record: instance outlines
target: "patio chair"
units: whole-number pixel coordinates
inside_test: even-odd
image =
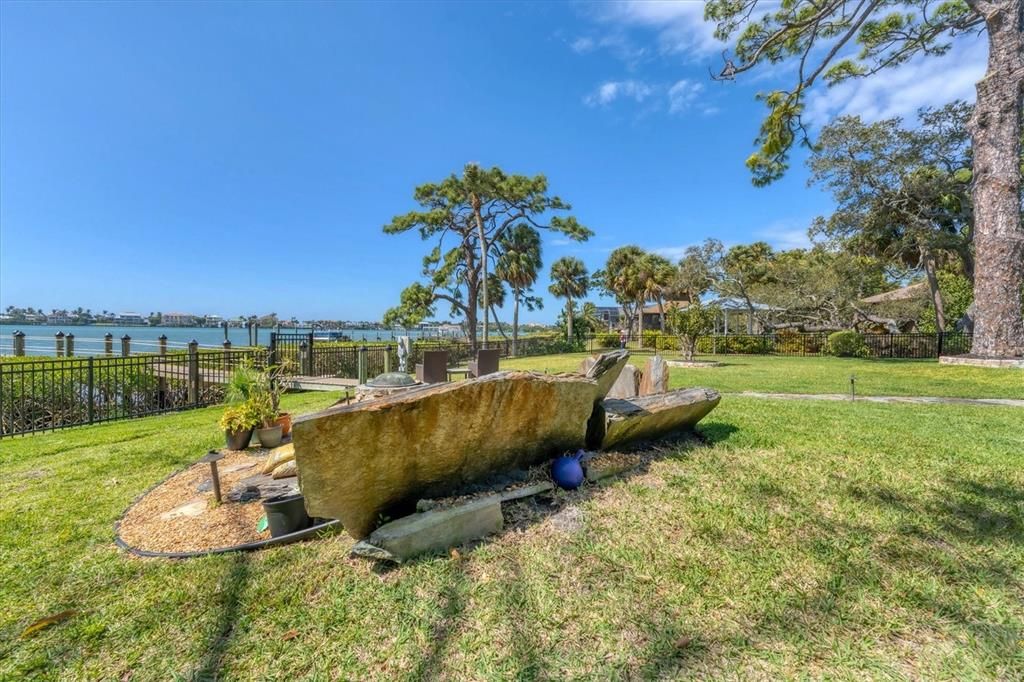
[[[499,361],[500,351],[497,349],[482,349],[477,351],[477,358],[468,363],[469,373],[469,377],[479,377],[488,374],[497,372],[499,368]]]
[[[447,382],[448,378],[447,372],[448,358],[448,351],[445,350],[423,351],[423,362],[417,363],[415,372],[416,380],[423,383],[440,383]]]

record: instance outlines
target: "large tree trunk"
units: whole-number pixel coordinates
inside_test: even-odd
[[[474,357],[478,349],[477,332],[477,314],[479,287],[474,273],[470,272],[467,277],[467,303],[465,313],[467,332],[470,344],[470,350]]]
[[[1024,226],[1021,219],[1020,173],[1020,139],[1024,90],[1024,0],[971,0],[971,4],[985,16],[989,38],[988,72],[977,85],[977,103],[970,124],[973,148],[974,183],[973,187],[975,263],[974,298],[976,311],[972,352],[976,356],[1004,358],[1024,355],[1024,321],[1022,317],[1021,291],[1024,284]]]
[[[481,200],[474,195],[471,200],[471,204],[476,222],[480,244],[482,295],[483,319],[483,349],[488,348],[489,326],[488,259],[488,242],[481,214]]]
[[[644,305],[645,301],[641,299],[637,305],[637,315],[638,321],[637,326],[638,330],[639,344],[638,348],[641,349],[643,348],[644,310]]]
[[[512,356],[515,357],[519,354],[517,352],[518,332],[518,318],[520,295],[518,291],[514,293],[513,327],[512,334]]]
[[[573,333],[573,313],[572,298],[567,296],[566,312],[567,328],[567,339],[570,344],[574,341]]]
[[[928,248],[922,248],[921,253],[923,265],[925,270],[932,302],[935,308],[936,322],[936,327],[939,333],[945,332],[945,319],[944,308],[936,273],[936,265],[933,253]]]

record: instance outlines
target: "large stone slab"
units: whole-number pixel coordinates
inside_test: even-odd
[[[629,353],[626,349],[607,352],[595,357],[586,358],[581,365],[581,373],[588,378],[595,379],[598,383],[597,396],[600,400],[607,396],[612,387],[618,379],[629,358]]]
[[[656,355],[647,360],[643,370],[639,388],[639,395],[642,396],[654,395],[667,392],[669,387],[669,365],[660,355]]]
[[[639,369],[630,364],[625,364],[617,378],[607,393],[607,399],[631,399],[639,396],[639,388],[641,380],[641,374]]]
[[[401,562],[425,553],[441,551],[501,531],[503,524],[500,496],[495,495],[456,507],[414,514],[383,525],[373,531],[367,539],[356,544],[351,551],[354,555]]]
[[[529,467],[542,459],[584,446],[586,427],[597,397],[597,381],[576,375],[547,375],[528,372],[504,371],[465,381],[429,386],[393,396],[349,406],[338,406],[294,420],[293,437],[300,484],[310,516],[339,519],[353,538],[364,538],[377,526],[379,517],[395,508],[410,507],[419,499],[439,497],[503,469]]]
[[[691,388],[627,400],[606,399],[603,403],[605,414],[605,429],[601,443],[602,449],[610,449],[630,441],[658,438],[692,428],[720,402],[720,394],[713,389],[701,388]]]

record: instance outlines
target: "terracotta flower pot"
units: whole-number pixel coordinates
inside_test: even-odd
[[[275,421],[275,425],[280,425],[282,428],[282,437],[287,437],[290,433],[292,424],[291,421],[291,415],[287,412],[282,412]]]

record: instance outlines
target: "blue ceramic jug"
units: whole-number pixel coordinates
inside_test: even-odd
[[[576,489],[581,485],[584,479],[584,472],[580,460],[585,451],[581,450],[574,455],[569,455],[561,456],[555,459],[552,464],[551,471],[552,478],[558,486],[564,489]]]

